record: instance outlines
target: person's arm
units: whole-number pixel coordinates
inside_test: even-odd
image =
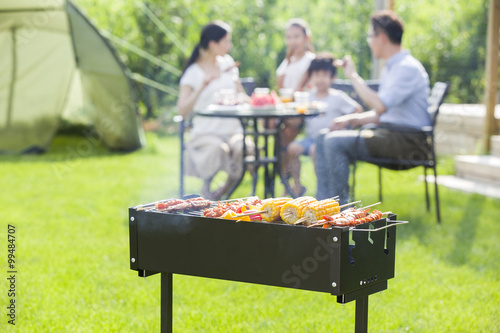
[[[343,58],[344,64],[344,73],[346,77],[351,80],[353,87],[358,95],[364,103],[374,110],[379,115],[386,111],[386,107],[380,99],[377,94],[377,92],[368,87],[363,80],[356,71],[356,69],[351,57],[347,56]]]
[[[296,90],[301,90],[305,87],[306,87],[310,79],[309,76],[308,72],[306,71],[303,75]]]
[[[371,123],[378,124],[379,122],[379,115],[376,111],[372,110],[367,112],[349,114],[342,116],[333,119],[330,125],[330,130],[334,131],[335,130],[340,130],[348,128],[352,129],[358,127]]]
[[[196,90],[192,87],[188,85],[181,85],[178,98],[177,105],[178,110],[180,115],[187,117],[193,110],[195,104],[200,95],[203,90],[210,82],[218,77],[219,76],[214,76],[216,75],[205,78],[201,87]]]
[[[182,85],[180,89],[177,103],[178,113],[184,117],[187,117],[191,112],[198,97],[201,92],[201,88],[196,91],[190,86],[186,85]]]
[[[244,88],[240,80],[238,80],[234,83],[236,84],[236,88],[238,95],[238,101],[241,102],[245,102],[249,103],[250,102],[250,98]]]
[[[288,65],[288,58],[285,58],[280,64],[276,70],[276,78],[278,90],[282,88],[283,88],[284,80],[286,73],[286,69]]]
[[[364,111],[362,106],[358,103],[356,101],[356,107],[354,109],[353,113],[362,113]]]
[[[283,84],[285,75],[281,75],[277,76],[277,84],[278,90],[282,88],[283,88]]]

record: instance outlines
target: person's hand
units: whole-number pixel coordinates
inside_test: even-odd
[[[338,117],[332,120],[330,124],[330,129],[331,131],[340,130],[346,129],[351,127],[354,118],[352,114],[348,114],[350,115],[346,115]]]
[[[348,55],[343,58],[343,62],[344,74],[346,78],[351,79],[356,72],[356,68],[352,59],[350,55]]]

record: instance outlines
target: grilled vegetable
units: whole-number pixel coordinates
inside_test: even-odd
[[[263,201],[261,209],[263,212],[261,215],[263,219],[268,222],[276,222],[280,220],[280,212],[283,205],[292,200],[291,198],[280,197],[282,198],[271,198]]]
[[[314,222],[323,218],[324,215],[334,215],[339,213],[340,211],[339,203],[332,199],[327,199],[318,201],[310,205],[305,208],[303,216],[300,220],[303,225],[309,225]]]
[[[305,208],[318,201],[316,199],[310,196],[303,196],[305,197],[300,197],[292,200],[284,205],[283,206],[280,213],[281,218],[285,223],[290,224],[294,224],[297,220],[303,216]]]

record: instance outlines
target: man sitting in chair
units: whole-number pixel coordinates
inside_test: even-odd
[[[378,92],[371,90],[357,73],[353,62],[350,56],[345,56],[343,65],[345,76],[352,81],[352,85],[365,104],[370,106],[373,110],[361,113],[350,114],[336,118],[330,126],[330,131],[322,132],[316,139],[317,200],[339,195],[341,204],[348,202],[349,184],[349,167],[356,159],[364,157],[413,158],[425,142],[425,136],[420,133],[411,132],[411,130],[431,125],[431,120],[428,109],[429,78],[422,64],[400,46],[404,28],[402,20],[393,12],[385,10],[373,13],[370,20],[370,26],[367,40],[374,57],[385,60],[385,64],[381,74]],[[404,126],[410,130],[405,132],[395,132],[388,130],[392,126]],[[376,124],[378,128],[359,131],[353,129],[368,124]]]

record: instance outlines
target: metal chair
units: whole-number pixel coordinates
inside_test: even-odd
[[[173,121],[179,124],[179,131],[180,153],[180,168],[179,191],[179,197],[184,197],[185,193],[185,183],[184,179],[185,175],[184,171],[185,167],[185,154],[186,144],[185,135],[192,126],[192,117],[185,118],[180,115],[176,115],[173,117]],[[246,77],[240,79],[241,84],[242,82],[243,87],[248,95],[251,95],[255,87],[255,83],[253,77]]]
[[[418,130],[395,126],[388,128],[392,131],[406,132],[411,131],[424,134],[426,138],[426,143],[418,153],[425,158],[421,159],[401,158],[381,158],[377,157],[361,158],[357,160],[369,163],[378,166],[379,176],[379,200],[382,201],[382,168],[400,171],[414,168],[420,166],[424,167],[424,179],[427,211],[430,211],[430,204],[427,180],[427,169],[432,167],[435,179],[435,200],[437,220],[439,224],[441,220],[439,202],[438,188],[437,181],[436,159],[434,139],[434,131],[440,107],[444,100],[449,89],[449,83],[440,82],[436,82],[433,87],[430,95],[428,99],[429,103],[428,111],[431,117],[432,122],[431,126],[424,127]],[[355,177],[356,165],[356,160],[353,165],[351,193],[351,197],[354,198]]]
[[[180,153],[180,164],[179,193],[179,197],[182,198],[184,197],[184,183],[185,155],[185,151],[186,147],[185,142],[185,137],[186,129],[191,126],[191,118],[186,119],[181,115],[176,115],[173,117],[173,121],[179,124],[179,131]]]

